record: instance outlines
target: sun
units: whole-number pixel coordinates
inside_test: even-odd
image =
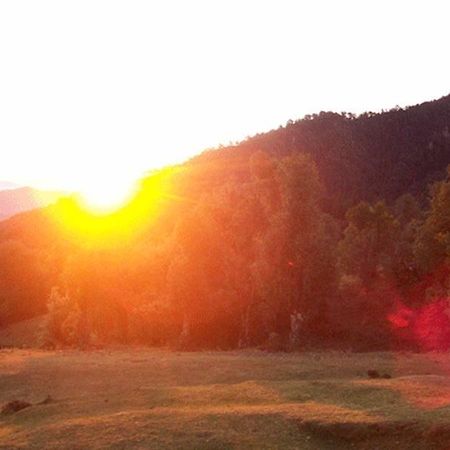
[[[139,236],[142,230],[147,230],[149,226],[157,221],[167,205],[167,199],[175,199],[179,202],[189,201],[185,197],[176,194],[178,186],[174,179],[173,175],[182,171],[179,167],[165,167],[167,168],[152,171],[133,181],[127,181],[115,176],[109,180],[103,175],[101,179],[92,178],[93,182],[89,184],[87,176],[83,181],[83,187],[62,198],[46,211],[58,225],[69,241],[74,242],[87,248],[117,248],[127,244]]]
[[[136,183],[132,181],[120,181],[116,179],[99,179],[92,182],[88,182],[84,183],[83,187],[79,189],[79,195],[81,204],[87,209],[94,213],[101,214],[108,214],[119,209],[129,201],[135,191]]]

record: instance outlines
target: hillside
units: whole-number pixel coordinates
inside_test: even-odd
[[[238,145],[206,152],[186,163],[148,174],[130,203],[108,215],[94,215],[78,204],[76,198],[66,198],[48,207],[20,213],[0,223],[0,327],[49,312],[48,345],[79,346],[120,343],[135,343],[188,349],[261,347],[282,350],[329,348],[364,350],[450,350],[450,318],[447,313],[450,281],[450,217],[450,173],[444,178],[450,159],[450,96],[403,110],[357,116],[324,112],[254,137]]]
[[[347,113],[324,112],[307,116],[301,120],[291,121],[275,130],[257,135],[235,145],[211,150],[193,158],[192,163],[223,162],[231,170],[237,167],[254,152],[261,150],[278,158],[294,153],[309,153],[316,163],[330,199],[329,203],[341,213],[359,200],[373,201],[377,199],[392,201],[403,194],[410,193],[423,199],[426,195],[429,183],[444,178],[446,168],[450,161],[450,96],[403,109],[396,109],[380,113],[367,113],[357,116]]]
[[[20,187],[18,188],[8,189],[0,191],[0,221],[21,212],[43,207],[55,202],[62,195],[60,192],[52,191],[45,191],[39,190],[29,187]]]

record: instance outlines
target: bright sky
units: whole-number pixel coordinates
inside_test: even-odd
[[[309,113],[327,110],[359,112],[414,104],[450,93],[450,66],[448,55],[450,36],[448,1],[368,1],[198,0],[122,1],[107,0],[41,1],[2,0],[0,4],[0,146],[1,152],[0,179],[43,187],[75,189],[87,192],[101,189],[123,191],[136,178],[148,169],[180,161],[206,148],[268,130]]]

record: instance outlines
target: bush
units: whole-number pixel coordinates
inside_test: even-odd
[[[60,346],[81,347],[85,347],[89,341],[87,331],[86,320],[81,311],[78,304],[72,301],[67,294],[62,295],[58,287],[53,287],[47,303],[48,311],[48,317],[43,329],[41,338],[43,347],[56,347]]]

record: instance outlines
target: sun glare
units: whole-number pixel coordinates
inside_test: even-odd
[[[172,176],[178,169],[169,167],[165,169],[149,173],[143,178],[133,182],[127,182],[117,177],[108,178],[104,176],[91,184],[88,180],[83,180],[83,188],[78,190],[78,193],[61,199],[49,211],[69,240],[83,246],[105,248],[125,245],[130,240],[139,235],[139,231],[144,228],[162,212],[164,203],[167,198],[179,198],[172,193]]]
[[[124,206],[132,196],[135,190],[135,183],[129,182],[120,182],[112,180],[109,183],[104,180],[99,180],[92,183],[88,183],[82,188],[80,190],[79,194],[81,199],[81,203],[89,210],[94,213],[105,214],[110,213]]]

